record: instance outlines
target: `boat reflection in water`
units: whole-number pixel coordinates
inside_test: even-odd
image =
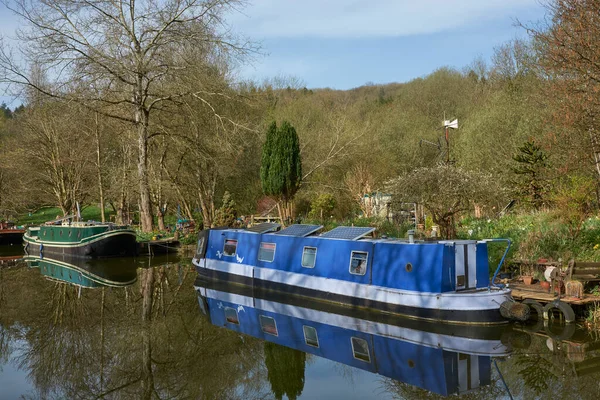
[[[24,259],[30,268],[39,268],[42,275],[51,280],[68,283],[77,286],[87,288],[110,287],[122,287],[131,285],[137,281],[137,265],[130,259],[126,262],[119,263],[112,260],[109,263],[102,260],[88,260],[80,258],[64,256],[53,256],[54,258],[45,257],[25,256]]]
[[[23,257],[23,250],[21,246],[12,246],[0,245],[0,268],[9,268],[17,266]]]
[[[295,300],[286,296],[259,292],[199,278],[195,284],[201,310],[208,316],[212,324],[281,345],[394,379],[444,396],[465,392],[491,384],[491,356],[507,356],[511,350],[500,341],[502,331],[495,327],[452,326],[441,324],[428,324],[373,312],[349,310],[341,307],[331,308],[312,302],[308,299]]]

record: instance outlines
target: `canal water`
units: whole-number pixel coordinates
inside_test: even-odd
[[[424,323],[376,313],[333,306],[198,279],[189,259],[176,256],[95,261],[23,257],[20,247],[0,248],[0,399],[432,399],[452,396],[466,399],[531,398],[596,399],[600,390],[600,338],[579,327],[547,327],[540,321],[523,326],[510,324],[498,327],[474,327]]]

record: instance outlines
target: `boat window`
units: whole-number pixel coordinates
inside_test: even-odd
[[[236,254],[237,246],[237,240],[229,239],[225,239],[223,253],[226,256],[232,256]]]
[[[369,349],[367,341],[361,338],[351,337],[351,342],[353,353],[354,358],[361,360],[361,361],[370,362],[370,356]]]
[[[274,256],[276,248],[276,243],[261,242],[258,254],[258,260],[261,261],[271,262],[274,260]]]
[[[313,247],[305,246],[303,251],[302,260],[302,267],[309,268],[314,268],[316,260],[317,247]]]
[[[349,272],[356,275],[365,275],[367,268],[368,253],[360,251],[352,251]]]
[[[264,333],[270,334],[276,336],[278,336],[278,334],[276,322],[273,317],[269,317],[262,315],[259,316],[259,317],[261,328]]]
[[[303,327],[305,342],[307,345],[315,347],[319,347],[318,335],[316,330],[314,327],[308,326],[303,326]]]
[[[225,307],[224,310],[226,321],[226,322],[234,324],[239,325],[239,322],[237,310],[233,308],[229,307]]]

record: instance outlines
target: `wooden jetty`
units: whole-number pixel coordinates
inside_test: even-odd
[[[559,262],[548,262],[547,260],[529,261],[516,260],[511,263],[513,267],[518,267],[519,279],[509,281],[504,279],[503,283],[507,283],[512,291],[511,295],[514,300],[528,304],[530,308],[539,315],[543,315],[544,319],[548,319],[558,312],[566,322],[574,322],[577,315],[582,316],[584,311],[590,307],[596,308],[600,303],[600,297],[597,290],[592,293],[587,293],[583,290],[600,281],[600,262],[584,262],[572,260],[565,265]],[[541,281],[547,281],[544,286],[540,283],[530,284],[534,274],[541,275]]]
[[[171,238],[167,238],[152,240],[138,242],[139,244],[139,255],[156,255],[172,253],[177,252],[180,246],[180,241],[172,237]]]
[[[552,293],[538,284],[527,285],[521,282],[512,282],[508,285],[512,290],[512,297],[519,302],[528,299],[537,301],[541,303],[548,303],[558,299],[564,302],[575,305],[588,305],[596,302],[600,302],[600,296],[593,295],[585,292],[582,298],[565,296],[563,288],[563,293],[559,296],[556,290]]]

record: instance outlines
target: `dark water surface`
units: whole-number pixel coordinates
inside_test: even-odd
[[[20,258],[21,247],[0,248],[0,399],[316,399],[429,399],[450,396],[468,399],[533,398],[596,399],[600,390],[600,339],[580,328],[543,327],[543,323],[476,328],[430,324],[300,300],[197,279],[189,258],[165,257],[87,261],[63,259]]]

